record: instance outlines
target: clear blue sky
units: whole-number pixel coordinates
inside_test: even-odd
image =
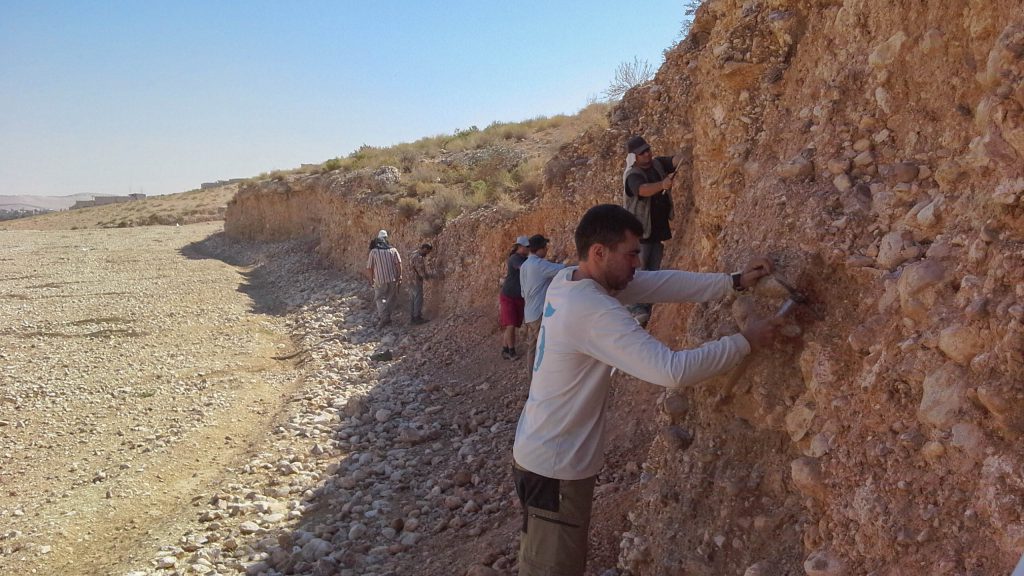
[[[467,127],[578,111],[607,87],[619,63],[638,57],[659,67],[663,51],[679,38],[685,15],[684,1],[613,2],[609,1],[334,1],[229,2],[180,0],[162,2],[0,1],[0,194],[64,195],[78,193],[172,193],[194,188],[204,181],[242,177],[346,155],[363,144],[388,145]]]

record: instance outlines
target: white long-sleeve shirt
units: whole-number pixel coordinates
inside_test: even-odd
[[[542,314],[546,290],[554,276],[561,270],[566,267],[562,264],[556,264],[534,254],[531,254],[520,268],[520,279],[522,295],[525,301],[524,321],[528,323],[540,319]]]
[[[731,290],[732,280],[728,274],[705,274],[677,271],[637,271],[626,289],[611,295],[598,283],[589,279],[571,280],[576,267],[569,267],[558,273],[548,288],[530,391],[518,424],[513,451],[514,460],[525,469],[550,478],[576,480],[596,475],[603,465],[605,406],[612,369],[616,368],[642,380],[670,388],[691,385],[731,369],[750,352],[749,342],[740,334],[724,337],[691,350],[672,351],[637,324],[624,305],[643,302],[704,302],[722,297]]]

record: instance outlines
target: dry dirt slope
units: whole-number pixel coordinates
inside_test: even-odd
[[[634,501],[629,535],[624,535],[622,565],[636,574],[1007,574],[1024,547],[1024,456],[1020,436],[1024,431],[1024,27],[1021,1],[938,3],[874,0],[749,2],[713,0],[702,5],[689,37],[671,52],[652,84],[633,90],[613,112],[611,131],[583,136],[549,162],[543,195],[526,213],[510,219],[484,209],[454,220],[436,240],[447,276],[433,297],[447,314],[466,306],[489,312],[503,251],[517,233],[543,231],[564,249],[578,215],[593,203],[617,200],[623,143],[630,133],[644,132],[660,152],[687,151],[691,158],[674,192],[684,208],[667,256],[674,266],[708,270],[736,268],[752,251],[775,257],[782,275],[812,295],[814,305],[797,315],[792,330],[800,335],[750,363],[745,372],[686,391],[688,410],[673,418],[698,434],[694,446],[680,455],[658,440],[649,443],[642,482],[627,489]],[[411,247],[422,239],[385,205],[367,205],[315,178],[279,183],[274,190],[249,189],[228,208],[227,232],[250,238],[310,237],[319,254],[340,268],[357,269],[354,252],[379,227],[393,228],[398,245]],[[751,310],[771,311],[782,297],[767,285],[745,300],[699,308],[661,307],[650,328],[667,342],[684,346],[730,330]],[[598,528],[597,539],[618,539],[622,525]],[[620,432],[613,450],[646,441]],[[650,410],[646,393],[633,399],[637,411]],[[731,396],[720,392],[729,381],[739,382]]]

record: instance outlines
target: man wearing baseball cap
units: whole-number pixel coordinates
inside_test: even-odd
[[[520,268],[520,278],[522,290],[522,295],[525,301],[524,318],[524,323],[526,327],[527,363],[527,375],[531,377],[534,367],[535,352],[547,288],[554,276],[566,266],[546,260],[548,247],[550,240],[542,235],[538,234],[529,238],[529,256]]]
[[[527,236],[523,235],[518,237],[507,259],[507,273],[499,295],[500,313],[500,323],[503,329],[502,340],[503,338],[502,358],[511,360],[516,358],[516,329],[522,326],[525,302],[522,296],[520,277],[520,270],[522,265],[527,259],[529,240]]]
[[[644,230],[641,239],[641,270],[653,271],[660,270],[664,251],[663,242],[672,238],[670,222],[674,214],[674,205],[671,192],[676,169],[682,159],[681,155],[654,157],[651,147],[641,135],[630,137],[626,144],[627,151],[626,168],[623,174],[624,207],[640,220]],[[641,304],[634,309],[638,321],[644,326],[651,313],[651,304]]]

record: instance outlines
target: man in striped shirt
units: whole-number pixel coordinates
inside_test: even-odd
[[[378,328],[390,324],[390,317],[397,300],[398,290],[402,274],[402,264],[400,256],[397,250],[388,244],[386,230],[380,230],[369,253],[366,270],[366,274],[374,290],[374,299],[379,317]]]

